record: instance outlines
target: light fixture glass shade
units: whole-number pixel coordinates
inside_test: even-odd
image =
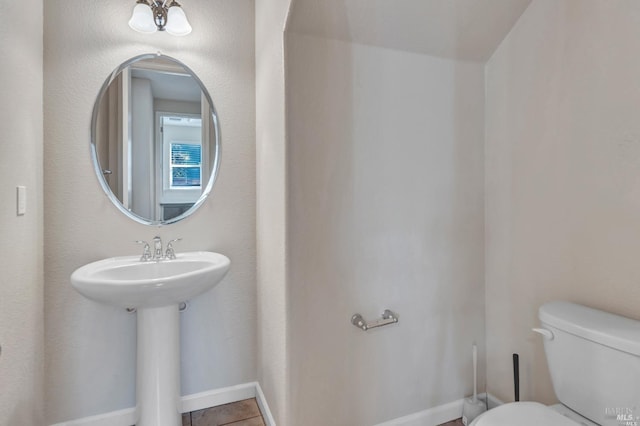
[[[132,16],[129,22],[129,26],[136,31],[147,34],[155,33],[157,31],[157,27],[154,20],[154,16],[151,7],[146,4],[142,3],[137,3],[133,10]]]
[[[185,14],[181,7],[177,5],[175,5],[168,8],[167,23],[164,29],[170,34],[176,36],[182,36],[187,35],[192,32],[192,28],[189,23]]]

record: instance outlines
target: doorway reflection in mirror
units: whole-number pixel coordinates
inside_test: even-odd
[[[219,161],[219,134],[216,114],[209,96],[193,73],[177,61],[168,57],[148,55],[141,59],[136,58],[122,65],[103,89],[94,112],[93,141],[96,167],[105,189],[119,204],[120,209],[138,221],[151,224],[170,223],[185,217],[201,203],[213,184]]]

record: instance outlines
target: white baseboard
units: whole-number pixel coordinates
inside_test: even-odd
[[[136,424],[136,412],[135,408],[129,408],[108,413],[97,415],[75,420],[53,424],[52,426],[130,426]]]
[[[255,397],[265,420],[266,426],[277,426],[271,413],[261,388],[258,382],[248,383],[204,392],[185,396],[182,397],[182,412],[184,413],[230,403]],[[58,423],[50,426],[129,426],[134,425],[137,420],[135,407],[126,409],[66,422]]]
[[[375,425],[376,426],[435,426],[457,419],[461,418],[462,414],[464,398],[456,401],[428,409],[406,416]],[[488,402],[489,409],[502,404],[502,402],[491,394],[482,393],[478,395],[479,398]]]
[[[258,382],[252,382],[244,384],[199,393],[182,397],[182,412],[189,412],[252,398],[256,399],[263,416],[266,426],[277,426],[263,392]],[[464,398],[453,402],[428,409],[406,416],[375,425],[377,426],[435,426],[461,417]],[[50,426],[130,426],[136,423],[136,408],[125,409],[66,422],[57,423]],[[479,394],[480,399],[486,399],[489,409],[503,404],[503,402],[491,394]]]
[[[266,426],[276,426],[276,423],[270,410],[266,399],[264,394],[258,382],[256,382],[256,396],[255,396],[264,420]]]
[[[450,403],[427,409],[410,415],[395,419],[376,425],[377,426],[435,426],[461,417],[463,404],[463,399],[461,399]]]
[[[505,403],[493,395],[489,393],[487,393],[487,401],[488,409],[492,409],[503,404]]]
[[[250,383],[237,385],[190,395],[182,397],[182,413],[186,413],[203,409],[256,397],[256,391],[257,381]]]

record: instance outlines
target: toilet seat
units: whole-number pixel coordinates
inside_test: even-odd
[[[579,424],[548,407],[542,404],[535,402],[518,402],[514,403],[507,403],[486,412],[476,418],[471,424],[471,426],[511,426],[515,425],[522,426],[576,426]]]

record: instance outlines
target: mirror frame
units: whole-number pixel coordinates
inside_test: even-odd
[[[128,217],[141,224],[153,226],[168,225],[183,220],[195,212],[204,202],[210,193],[218,177],[221,159],[221,135],[218,117],[215,106],[207,89],[197,75],[188,66],[176,59],[159,52],[139,55],[129,59],[118,66],[107,78],[100,90],[94,105],[91,122],[91,139],[90,144],[91,158],[96,175],[102,189],[113,204]],[[140,216],[125,208],[122,203],[115,195],[106,180],[99,162],[96,145],[97,139],[96,130],[100,104],[102,99],[110,85],[124,70],[134,63],[147,59],[153,59],[160,57],[180,65],[195,81],[199,86],[205,98],[210,105],[212,125],[215,135],[211,138],[215,144],[210,148],[214,153],[214,158],[208,183],[195,203],[183,213],[168,220],[151,220]]]

